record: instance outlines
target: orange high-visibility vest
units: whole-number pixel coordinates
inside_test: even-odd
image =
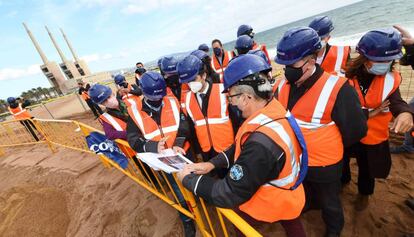
[[[260,50],[264,52],[267,58],[267,60],[270,66],[271,64],[271,60],[270,58],[265,44],[258,44],[255,42],[254,42],[252,50],[260,49]]]
[[[190,90],[189,87],[189,86],[186,82],[185,84],[181,84],[181,89],[180,104],[181,108],[185,113],[185,97],[186,93]],[[167,96],[171,96],[175,97],[174,93],[172,91],[168,86],[167,89]]]
[[[106,113],[101,114],[99,117],[100,120],[104,121],[109,124],[117,131],[126,131],[127,124],[126,123],[126,122],[114,116],[110,115],[111,114],[104,112]]]
[[[220,64],[220,63],[216,56],[213,54],[211,62],[211,66],[213,70],[217,73],[221,75],[224,75],[224,71],[226,68],[229,62],[233,57],[232,51],[227,51],[223,49],[224,58],[223,59],[222,64]],[[219,82],[223,83],[223,81],[221,81]],[[220,80],[221,80],[222,77],[220,77]]]
[[[90,99],[90,97],[87,91],[83,91],[81,95],[84,100],[86,100]]]
[[[375,76],[372,82],[367,91],[366,95],[364,97],[359,84],[357,78],[350,80],[350,84],[353,85],[359,96],[360,102],[364,110],[365,109],[372,110],[379,107],[384,101],[388,99],[388,96],[397,90],[401,82],[401,77],[398,71],[390,72],[384,75]],[[388,125],[392,118],[392,113],[388,110],[379,113],[373,117],[369,117],[367,122],[368,128],[367,135],[360,141],[364,144],[373,145],[378,144],[388,139],[389,133]]]
[[[231,121],[229,117],[228,108],[228,103],[225,94],[221,93],[224,89],[224,85],[220,83],[213,83],[210,94],[208,103],[207,114],[205,118],[195,95],[192,91],[187,92],[185,99],[185,107],[187,113],[194,123],[197,137],[203,152],[208,152],[212,147],[217,152],[221,152],[234,143],[234,134]]]
[[[178,131],[180,120],[180,106],[178,101],[175,97],[167,96],[163,97],[163,104],[161,110],[161,122],[160,127],[146,112],[142,111],[142,99],[136,96],[134,96],[127,99],[129,106],[127,106],[129,115],[133,120],[143,135],[146,139],[154,141],[159,141],[161,138],[169,136],[166,142],[167,147],[170,148],[173,146]]]
[[[12,114],[15,119],[29,119],[33,117],[24,107],[23,109],[21,104],[19,104],[18,107],[14,108],[8,107],[9,112]]]
[[[299,125],[303,134],[308,148],[309,162],[309,166],[326,166],[338,163],[342,159],[343,151],[342,137],[338,127],[332,119],[331,115],[336,99],[338,92],[347,80],[344,78],[324,72],[314,85],[299,99],[291,111]],[[290,85],[286,83],[286,79],[282,79],[276,87],[278,88],[278,99],[285,108],[287,108],[290,90]]]
[[[295,184],[299,174],[302,151],[294,133],[286,118],[285,120],[286,111],[280,103],[273,99],[269,104],[262,109],[258,110],[245,121],[239,130],[236,136],[236,143],[234,160],[237,160],[241,152],[243,144],[247,139],[249,134],[257,131],[267,136],[283,149],[286,159],[285,165],[277,178],[262,185],[252,197],[246,202],[239,206],[239,209],[259,221],[272,222],[297,218],[300,214],[305,204],[305,194],[302,184],[294,190],[287,190]]]
[[[345,70],[350,50],[350,46],[336,46],[332,45],[329,49],[326,56],[320,66],[324,69],[323,70],[329,73],[342,76]]]

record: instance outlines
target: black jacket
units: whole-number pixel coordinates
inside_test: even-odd
[[[347,83],[345,83],[340,89],[337,96],[331,116],[333,121],[335,122],[339,129],[342,136],[344,147],[347,147],[357,142],[366,135],[367,129],[367,124],[366,117],[362,111],[358,96],[354,88]],[[316,72],[299,87],[293,84],[290,88],[290,92],[288,102],[288,107],[287,109],[291,111],[297,102],[316,82],[322,75],[323,71],[319,65],[316,65]]]
[[[260,132],[253,132],[247,139],[236,162],[233,164],[235,148],[234,145],[209,161],[214,164],[215,168],[231,168],[224,179],[217,179],[207,175],[202,175],[190,174],[184,177],[183,184],[186,188],[210,203],[216,206],[226,208],[232,208],[240,205],[249,200],[257,191],[261,186],[274,179],[279,176],[280,172],[284,166],[286,158],[282,148],[275,143],[272,139]],[[237,171],[240,176],[235,176],[233,170]]]
[[[130,146],[137,152],[158,152],[157,149],[158,142],[150,140],[145,139],[140,129],[135,123],[131,117],[129,117],[127,123],[127,139]],[[184,143],[183,140],[185,140],[190,136],[190,132],[186,117],[183,113],[180,113],[180,124],[178,130],[177,136],[174,145],[182,147]],[[159,126],[161,123],[161,117],[160,119],[162,109],[159,111],[152,110],[147,104],[143,102],[142,105],[142,111],[146,112]]]
[[[367,133],[367,120],[361,108],[358,96],[354,88],[347,83],[345,83],[339,90],[331,115],[332,119],[338,127],[342,137],[342,141],[345,148],[359,142]],[[342,166],[342,162],[324,167],[309,167],[306,179],[315,182],[335,182],[340,178]],[[291,111],[297,102],[316,82],[320,78],[324,72],[320,66],[316,64],[316,72],[299,87],[293,84],[291,85],[290,90],[287,109]]]

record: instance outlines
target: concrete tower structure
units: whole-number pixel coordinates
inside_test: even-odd
[[[23,25],[29,36],[40,56],[44,64],[40,66],[40,68],[52,86],[56,88],[56,89],[60,94],[62,93],[66,93],[67,89],[65,85],[65,78],[60,69],[57,63],[52,61],[49,61],[40,47],[34,36],[32,34],[25,23],[23,23]]]
[[[57,43],[53,36],[49,30],[47,26],[45,26],[46,31],[48,32],[49,36],[57,51],[62,61],[62,63],[60,63],[60,67],[63,72],[68,80],[74,79],[80,77],[81,75],[77,69],[75,65],[72,61],[67,60]]]
[[[90,75],[91,73],[88,66],[85,61],[82,60],[78,58],[78,57],[72,46],[62,28],[60,28],[60,30],[71,52],[75,61],[74,62],[75,65],[81,76]]]

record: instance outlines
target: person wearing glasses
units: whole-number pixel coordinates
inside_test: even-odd
[[[306,146],[300,129],[295,120],[272,95],[272,87],[269,81],[268,73],[271,69],[265,60],[258,56],[250,54],[246,54],[238,57],[231,61],[224,74],[224,93],[228,93],[229,102],[240,110],[246,120],[238,131],[233,145],[224,152],[207,162],[187,165],[182,171],[178,173],[178,177],[187,189],[218,207],[234,209],[241,217],[254,227],[267,223],[280,222],[288,236],[302,237],[306,235],[300,219],[300,215],[305,203],[305,196],[304,189],[301,183],[306,174],[307,162]],[[223,179],[215,179],[205,174],[215,169],[225,167],[231,169]],[[241,232],[237,231],[237,236],[244,236]]]

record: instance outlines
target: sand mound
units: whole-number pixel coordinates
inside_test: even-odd
[[[66,198],[64,194],[53,188],[40,188],[32,186],[23,186],[12,188],[0,196],[0,236],[64,236],[70,220],[68,215],[68,211],[66,205]]]
[[[182,228],[176,211],[152,195],[115,169],[105,169],[95,155],[88,154],[61,148],[53,155],[45,145],[35,145],[7,149],[5,156],[0,158],[0,236],[10,237],[21,236],[70,236],[88,237],[101,236],[120,236],[124,237],[135,236],[182,236]],[[414,155],[394,155],[391,173],[387,180],[377,180],[375,193],[370,199],[370,205],[365,211],[359,212],[353,209],[357,191],[356,181],[357,167],[352,159],[352,182],[342,190],[342,200],[345,211],[345,225],[342,236],[402,236],[406,234],[414,234],[414,211],[405,206],[404,199],[414,198]],[[324,232],[324,225],[318,211],[309,211],[302,218],[308,236],[322,236]],[[271,224],[258,229],[266,236],[284,236],[284,232],[279,224]],[[100,129],[99,124],[90,113],[72,115],[71,119],[79,120]],[[401,137],[393,134],[390,141],[401,144]]]
[[[7,155],[0,160],[0,236],[83,236],[171,236],[171,232],[178,236],[182,236],[182,228],[176,211],[153,196],[116,170],[105,169],[94,155],[85,154],[63,148],[59,148],[57,153],[52,155],[45,145],[35,145],[6,150]]]

